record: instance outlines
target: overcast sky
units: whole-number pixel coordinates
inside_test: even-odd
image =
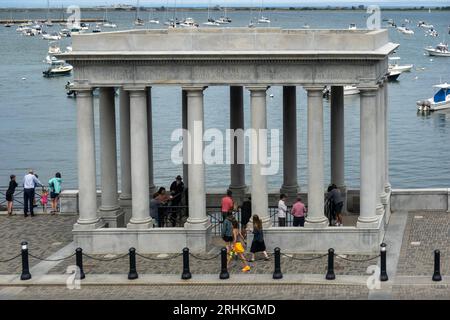
[[[177,7],[188,6],[213,6],[217,5],[224,6],[260,6],[262,2],[266,6],[297,6],[320,5],[349,5],[372,4],[378,4],[384,6],[450,6],[450,0],[385,0],[360,0],[358,1],[352,0],[264,0],[176,0],[139,0],[141,6],[175,6],[175,2]],[[50,7],[57,7],[73,5],[86,6],[122,4],[127,4],[136,5],[137,0],[50,0]],[[0,0],[0,7],[47,7],[47,0]]]

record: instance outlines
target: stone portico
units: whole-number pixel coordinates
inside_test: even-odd
[[[378,252],[390,210],[390,189],[388,169],[387,83],[388,55],[399,46],[389,42],[387,30],[285,30],[277,28],[237,28],[201,29],[137,30],[95,34],[73,35],[73,52],[58,55],[74,66],[77,95],[79,218],[73,229],[76,245],[91,253],[123,252],[134,246],[140,253],[179,252],[186,246],[195,252],[208,251],[211,238],[211,226],[206,210],[205,170],[203,161],[194,161],[203,151],[203,127],[195,124],[203,123],[203,95],[209,86],[230,86],[230,129],[244,129],[243,95],[250,94],[251,129],[267,129],[266,108],[267,89],[271,86],[283,86],[283,183],[280,190],[291,195],[307,190],[308,214],[304,228],[271,226],[268,205],[267,177],[262,172],[263,164],[259,159],[251,165],[251,181],[252,211],[261,217],[265,226],[266,243],[270,251],[277,246],[286,252],[324,252],[332,246],[340,252],[357,253]],[[150,194],[154,191],[153,168],[151,87],[162,85],[178,86],[182,92],[182,122],[179,127],[198,132],[183,147],[191,161],[183,166],[184,179],[189,189],[189,218],[183,228],[154,228],[149,213]],[[344,85],[356,85],[360,91],[360,119],[361,159],[360,212],[356,226],[330,227],[324,213],[324,128],[322,91],[325,85],[331,85],[331,181],[345,191],[344,152]],[[307,92],[308,186],[299,186],[297,179],[296,102],[296,86],[302,86]],[[92,91],[100,87],[100,125],[101,205],[97,207],[94,125],[94,108]],[[244,164],[231,164],[230,188],[237,194],[244,194],[247,189]],[[120,174],[117,169],[114,88],[119,88],[120,148]],[[131,219],[126,221],[123,210],[131,206]],[[264,148],[259,137],[251,147]],[[245,146],[237,144],[235,151]],[[119,173],[122,185],[117,184]]]

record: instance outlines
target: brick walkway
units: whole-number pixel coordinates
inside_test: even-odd
[[[398,265],[397,274],[402,275],[432,275],[434,266],[434,250],[438,248],[441,252],[441,273],[450,276],[450,214],[445,212],[409,212],[408,219],[403,238],[402,247]]]

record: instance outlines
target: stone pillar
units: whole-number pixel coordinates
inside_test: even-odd
[[[130,102],[130,120],[131,124],[130,128],[131,154],[131,172],[132,194],[132,216],[127,226],[129,229],[140,229],[149,228],[153,226],[151,218],[149,214],[149,181],[148,140],[147,113],[147,96],[145,87],[132,87],[124,89],[129,90]]]
[[[100,145],[101,179],[101,198],[100,215],[105,223],[108,223],[109,227],[123,227],[123,212],[120,208],[118,200],[117,157],[116,134],[115,99],[115,90],[112,86],[108,88],[100,88],[99,118],[100,128]]]
[[[196,230],[203,230],[207,229],[210,223],[206,213],[206,198],[204,180],[203,144],[204,119],[203,106],[203,93],[204,87],[187,87],[182,89],[188,92],[187,93],[188,130],[190,134],[190,139],[188,139],[188,164],[189,186],[188,190],[189,206],[189,216],[185,225],[185,229]]]
[[[357,227],[362,228],[373,228],[377,227],[379,218],[376,214],[376,209],[378,196],[377,189],[377,155],[376,114],[378,87],[369,87],[359,88],[360,92],[360,181],[360,215],[357,223]]]
[[[377,202],[377,214],[380,215],[384,214],[386,201],[386,194],[384,188],[385,168],[385,158],[384,151],[385,153],[384,122],[384,92],[383,83],[381,83],[377,94],[378,98],[376,114],[377,118],[376,125],[377,123],[377,191],[378,195]]]
[[[344,152],[345,145],[344,134],[344,91],[343,86],[331,86],[331,113],[330,117],[331,127],[330,133],[331,133],[331,183],[335,184],[340,188],[345,188],[345,172],[344,165],[345,161]]]
[[[126,216],[125,221],[129,220],[131,216],[131,162],[130,139],[130,104],[128,91],[121,88],[119,95],[120,102],[119,100],[120,136],[120,167],[121,171],[120,175],[121,179],[121,193],[119,199],[120,207],[125,210]]]
[[[383,87],[384,91],[383,95],[384,99],[384,129],[385,149],[384,153],[385,157],[385,168],[384,174],[385,192],[389,194],[390,194],[391,190],[390,178],[389,177],[389,112],[388,87],[388,83],[387,79],[384,79],[384,85]]]
[[[188,138],[185,136],[183,136],[183,180],[185,188],[185,189],[188,188],[188,163],[187,158],[188,154],[187,149],[188,151]],[[187,91],[183,90],[182,90],[182,129],[187,130],[188,130],[188,124],[187,99]]]
[[[153,158],[153,146],[152,123],[152,102],[151,87],[148,87],[147,90],[147,129],[148,149],[149,181],[149,196],[151,197],[155,191],[154,179]]]
[[[93,101],[92,88],[77,88],[77,123],[78,165],[79,211],[79,218],[74,226],[74,230],[94,229],[100,226],[100,220],[97,215],[96,188],[96,173],[95,150],[95,140],[94,117]]]
[[[233,135],[231,138],[234,142],[233,145],[234,147],[232,151],[232,162],[230,170],[231,176],[231,182],[229,188],[233,193],[233,198],[243,200],[247,188],[245,182],[245,164],[243,161],[245,153],[245,144],[244,140],[235,139]],[[244,111],[243,90],[243,86],[230,86],[230,129],[235,130],[244,130]]]
[[[306,87],[308,100],[307,102],[308,142],[308,216],[305,222],[305,227],[316,228],[322,228],[327,227],[329,223],[328,219],[324,215],[324,160],[323,131],[324,127],[323,114],[323,98],[322,94],[323,86],[313,86],[311,87]]]
[[[296,105],[296,86],[284,86],[283,89],[283,182],[280,192],[287,194],[290,201],[288,202],[294,202],[298,192],[297,169],[297,128]]]
[[[271,226],[268,204],[267,178],[263,171],[263,163],[265,162],[267,154],[267,135],[265,131],[267,129],[266,100],[266,96],[267,86],[257,86],[253,87],[246,87],[250,92],[251,124],[251,128],[253,132],[251,136],[251,148],[250,152],[251,156],[251,167],[252,183],[251,187],[252,207],[252,213],[259,215],[265,227]]]

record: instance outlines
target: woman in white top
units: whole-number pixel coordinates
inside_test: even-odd
[[[282,227],[286,226],[286,219],[287,207],[285,202],[287,198],[288,197],[284,194],[280,194],[280,199],[278,203],[278,218],[279,226]]]

